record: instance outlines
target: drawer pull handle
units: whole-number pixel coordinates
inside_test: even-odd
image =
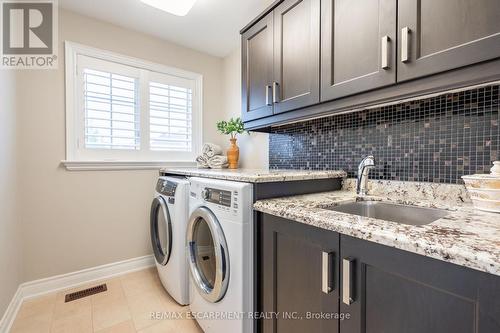
[[[271,87],[270,85],[266,85],[265,90],[265,96],[266,104],[267,106],[271,106],[272,105],[272,101],[270,99],[270,91]]]
[[[381,68],[384,69],[388,69],[390,68],[389,64],[390,60],[389,47],[390,37],[386,35],[382,37],[381,44],[382,42],[381,49]]]
[[[404,62],[408,62],[409,60],[410,39],[410,35],[411,31],[408,27],[404,27],[401,32],[401,61]]]
[[[273,101],[274,103],[278,103],[280,102],[279,89],[279,83],[277,82],[273,82]]]
[[[334,266],[333,265],[334,252],[322,252],[322,292],[326,294],[328,294],[332,291],[334,290],[333,272],[332,271]]]
[[[342,264],[342,299],[343,303],[347,305],[351,305],[354,301],[354,295],[353,291],[354,287],[353,276],[354,260],[350,258],[344,258]]]

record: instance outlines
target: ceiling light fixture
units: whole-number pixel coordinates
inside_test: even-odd
[[[148,5],[167,12],[179,16],[185,16],[191,9],[196,1],[197,0],[139,0]]]

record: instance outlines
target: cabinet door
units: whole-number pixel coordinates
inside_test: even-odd
[[[497,319],[500,312],[500,301],[497,296],[500,291],[500,278],[441,261],[342,235],[341,240],[341,279],[340,310],[351,314],[351,319],[342,321],[339,326],[342,333],[457,333],[477,333],[500,332],[500,323]]]
[[[398,57],[398,81],[403,81],[452,69],[495,58],[500,57],[500,1],[496,0],[399,0],[398,5],[399,52]]]
[[[320,70],[319,66],[320,60],[320,0],[286,0],[274,10],[274,74],[273,91],[274,113],[280,113],[319,103],[319,84]]]
[[[321,34],[321,102],[326,101],[392,84],[396,82],[396,0],[321,0],[322,25]]]
[[[272,12],[258,22],[242,35],[242,117],[243,121],[248,121],[265,117],[273,114],[272,95],[273,67],[273,14]]]
[[[261,249],[262,279],[261,294],[263,305],[262,311],[266,313],[278,313],[277,317],[264,320],[262,327],[263,333],[286,333],[323,332],[338,333],[338,319],[307,319],[307,314],[312,313],[316,315],[338,313],[338,266],[339,237],[337,233],[329,232],[269,215],[264,215],[262,222],[262,240]]]

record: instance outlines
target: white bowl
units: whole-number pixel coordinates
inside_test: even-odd
[[[469,193],[474,207],[480,210],[492,212],[500,213],[500,176],[485,174],[477,174],[479,175],[461,176]]]
[[[478,199],[495,200],[500,201],[500,190],[492,189],[480,189],[468,188],[468,191],[470,195],[471,199]]]
[[[478,199],[472,199],[474,207],[480,210],[489,212],[500,213],[500,200],[496,200]]]
[[[481,189],[496,190],[500,190],[500,176],[491,175],[487,174],[481,174],[483,175],[478,175],[462,176],[462,180],[463,179],[468,190],[469,189]]]

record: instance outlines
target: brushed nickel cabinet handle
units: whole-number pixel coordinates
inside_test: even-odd
[[[353,277],[354,259],[348,258],[344,258],[342,264],[342,302],[347,305],[351,305],[354,301],[353,286],[354,282],[353,281]]]
[[[390,68],[389,64],[390,60],[389,55],[390,55],[389,48],[390,37],[386,35],[382,37],[381,42],[381,68],[384,69],[388,69]]]
[[[410,35],[411,31],[408,27],[404,27],[401,32],[401,61],[403,62],[407,62],[409,61]]]
[[[334,268],[333,263],[334,253],[332,252],[322,252],[322,292],[326,294],[328,294],[332,291],[334,290],[333,271],[332,273],[333,266]]]
[[[270,99],[270,91],[271,87],[270,85],[266,85],[265,88],[265,96],[266,104],[267,106],[271,106],[272,105],[272,101]]]
[[[273,101],[274,103],[278,103],[280,102],[279,89],[279,83],[277,82],[273,82]]]

